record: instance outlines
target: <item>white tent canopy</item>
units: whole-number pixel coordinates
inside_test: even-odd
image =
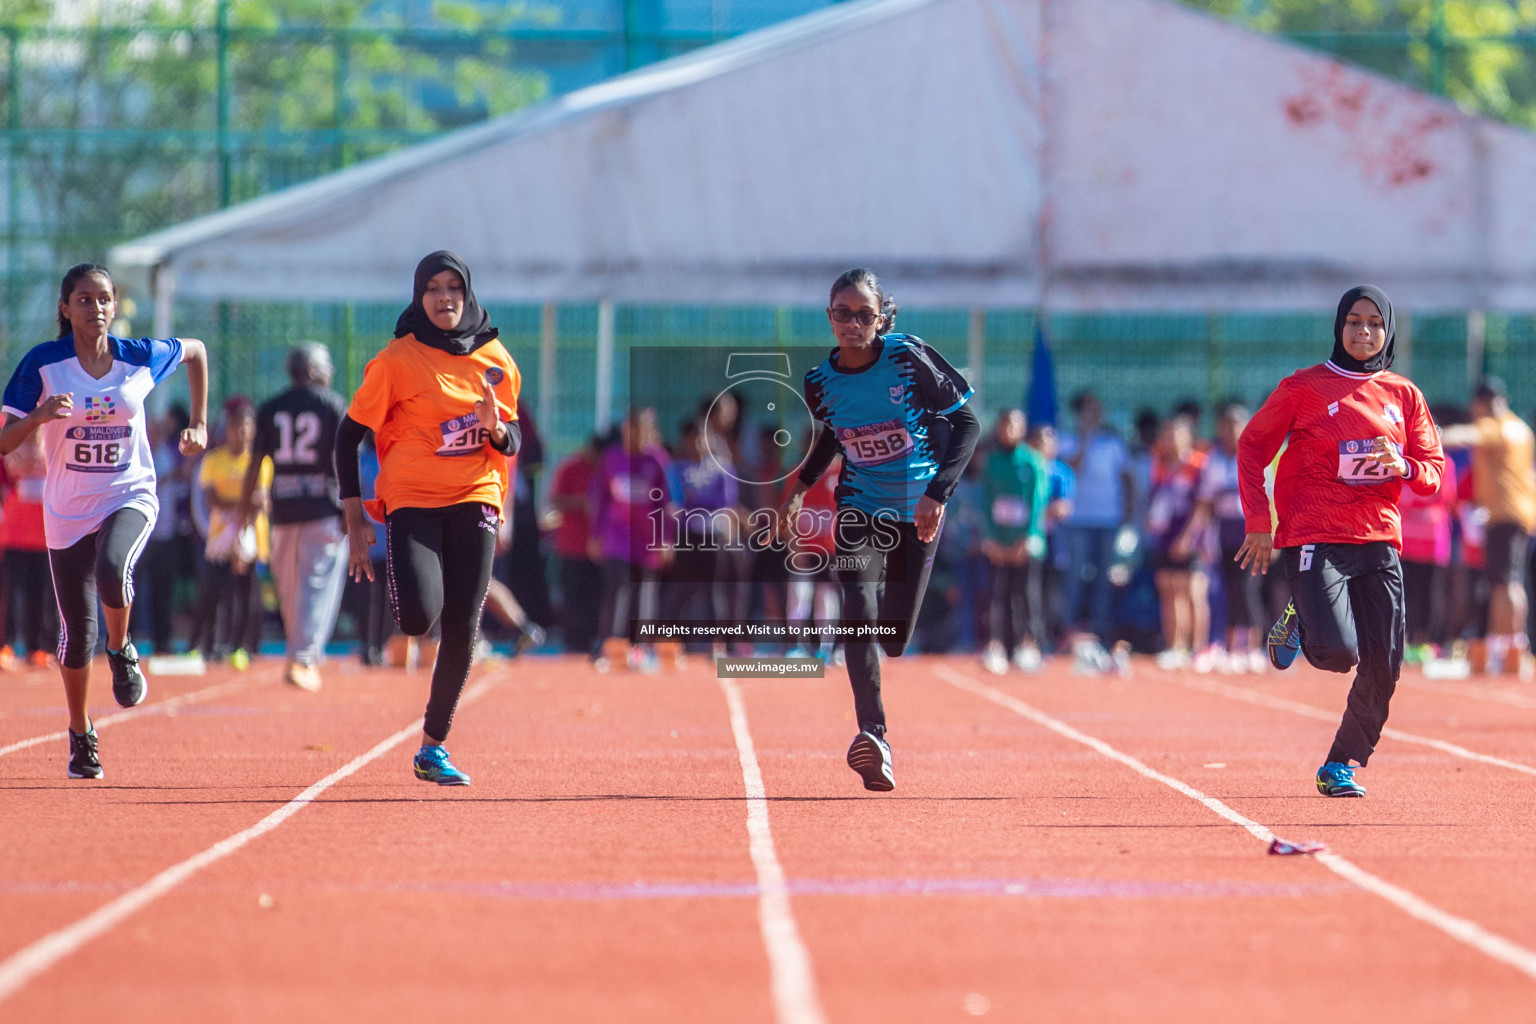
[[[448,247],[467,259],[482,299],[527,302],[817,304],[834,275],[852,265],[875,266],[909,306],[1154,310],[1330,308],[1343,288],[1362,279],[1383,285],[1405,308],[1536,308],[1536,138],[1358,69],[1160,0],[864,0],[800,18],[119,246],[110,257],[117,271],[156,284],[162,317],[175,294],[228,299],[401,300],[419,256]]]

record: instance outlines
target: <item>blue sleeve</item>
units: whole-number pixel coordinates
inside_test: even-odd
[[[159,339],[142,338],[138,339],[119,339],[119,353],[124,360],[132,364],[149,368],[155,384],[159,384],[172,374],[181,363],[183,354],[183,346],[179,338]]]
[[[959,372],[953,367],[935,350],[919,339],[911,338],[907,352],[914,371],[914,382],[925,406],[938,415],[947,416],[962,407],[975,392]]]
[[[39,363],[30,352],[19,364],[14,371],[5,389],[3,396],[3,412],[20,417],[26,416],[36,408],[42,396],[43,384],[39,368]]]
[[[686,500],[686,495],[682,481],[680,471],[677,462],[663,466],[663,475],[666,481],[669,500],[678,505],[684,504]]]

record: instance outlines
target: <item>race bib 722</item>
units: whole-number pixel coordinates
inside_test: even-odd
[[[471,412],[440,423],[442,442],[436,451],[437,455],[450,457],[472,455],[479,451],[482,446],[490,440],[490,431],[481,425],[477,415]]]
[[[838,430],[838,437],[850,461],[859,466],[873,466],[905,457],[912,448],[911,436],[902,422],[894,419],[885,422]]]
[[[1394,475],[1372,456],[1374,441],[1370,439],[1343,441],[1339,442],[1339,450],[1337,478],[1347,484],[1357,486],[1374,485],[1388,482]]]
[[[71,471],[97,473],[116,473],[126,468],[130,454],[132,428],[126,425],[105,425],[101,426],[75,426],[67,430],[64,443],[65,469]]]

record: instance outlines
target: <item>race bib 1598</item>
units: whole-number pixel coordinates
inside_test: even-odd
[[[480,424],[478,415],[472,412],[440,423],[442,443],[436,451],[436,455],[449,457],[473,455],[490,439],[490,431]]]
[[[126,425],[107,425],[103,426],[78,426],[67,429],[64,445],[65,468],[70,471],[98,473],[116,473],[126,468],[130,454],[132,429]]]
[[[838,437],[850,461],[859,466],[873,466],[905,457],[912,447],[911,437],[903,423],[897,419],[883,422],[838,430]]]
[[[1372,456],[1374,441],[1371,439],[1340,441],[1337,476],[1341,481],[1354,486],[1374,485],[1384,483],[1395,476]]]

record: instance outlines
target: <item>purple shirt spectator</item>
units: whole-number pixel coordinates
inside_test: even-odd
[[[589,485],[588,495],[591,514],[591,537],[599,543],[599,558],[620,560],[649,570],[658,569],[662,564],[660,546],[674,541],[669,488],[670,457],[659,447],[649,447],[634,455],[629,454],[619,445],[613,445],[599,459]]]

